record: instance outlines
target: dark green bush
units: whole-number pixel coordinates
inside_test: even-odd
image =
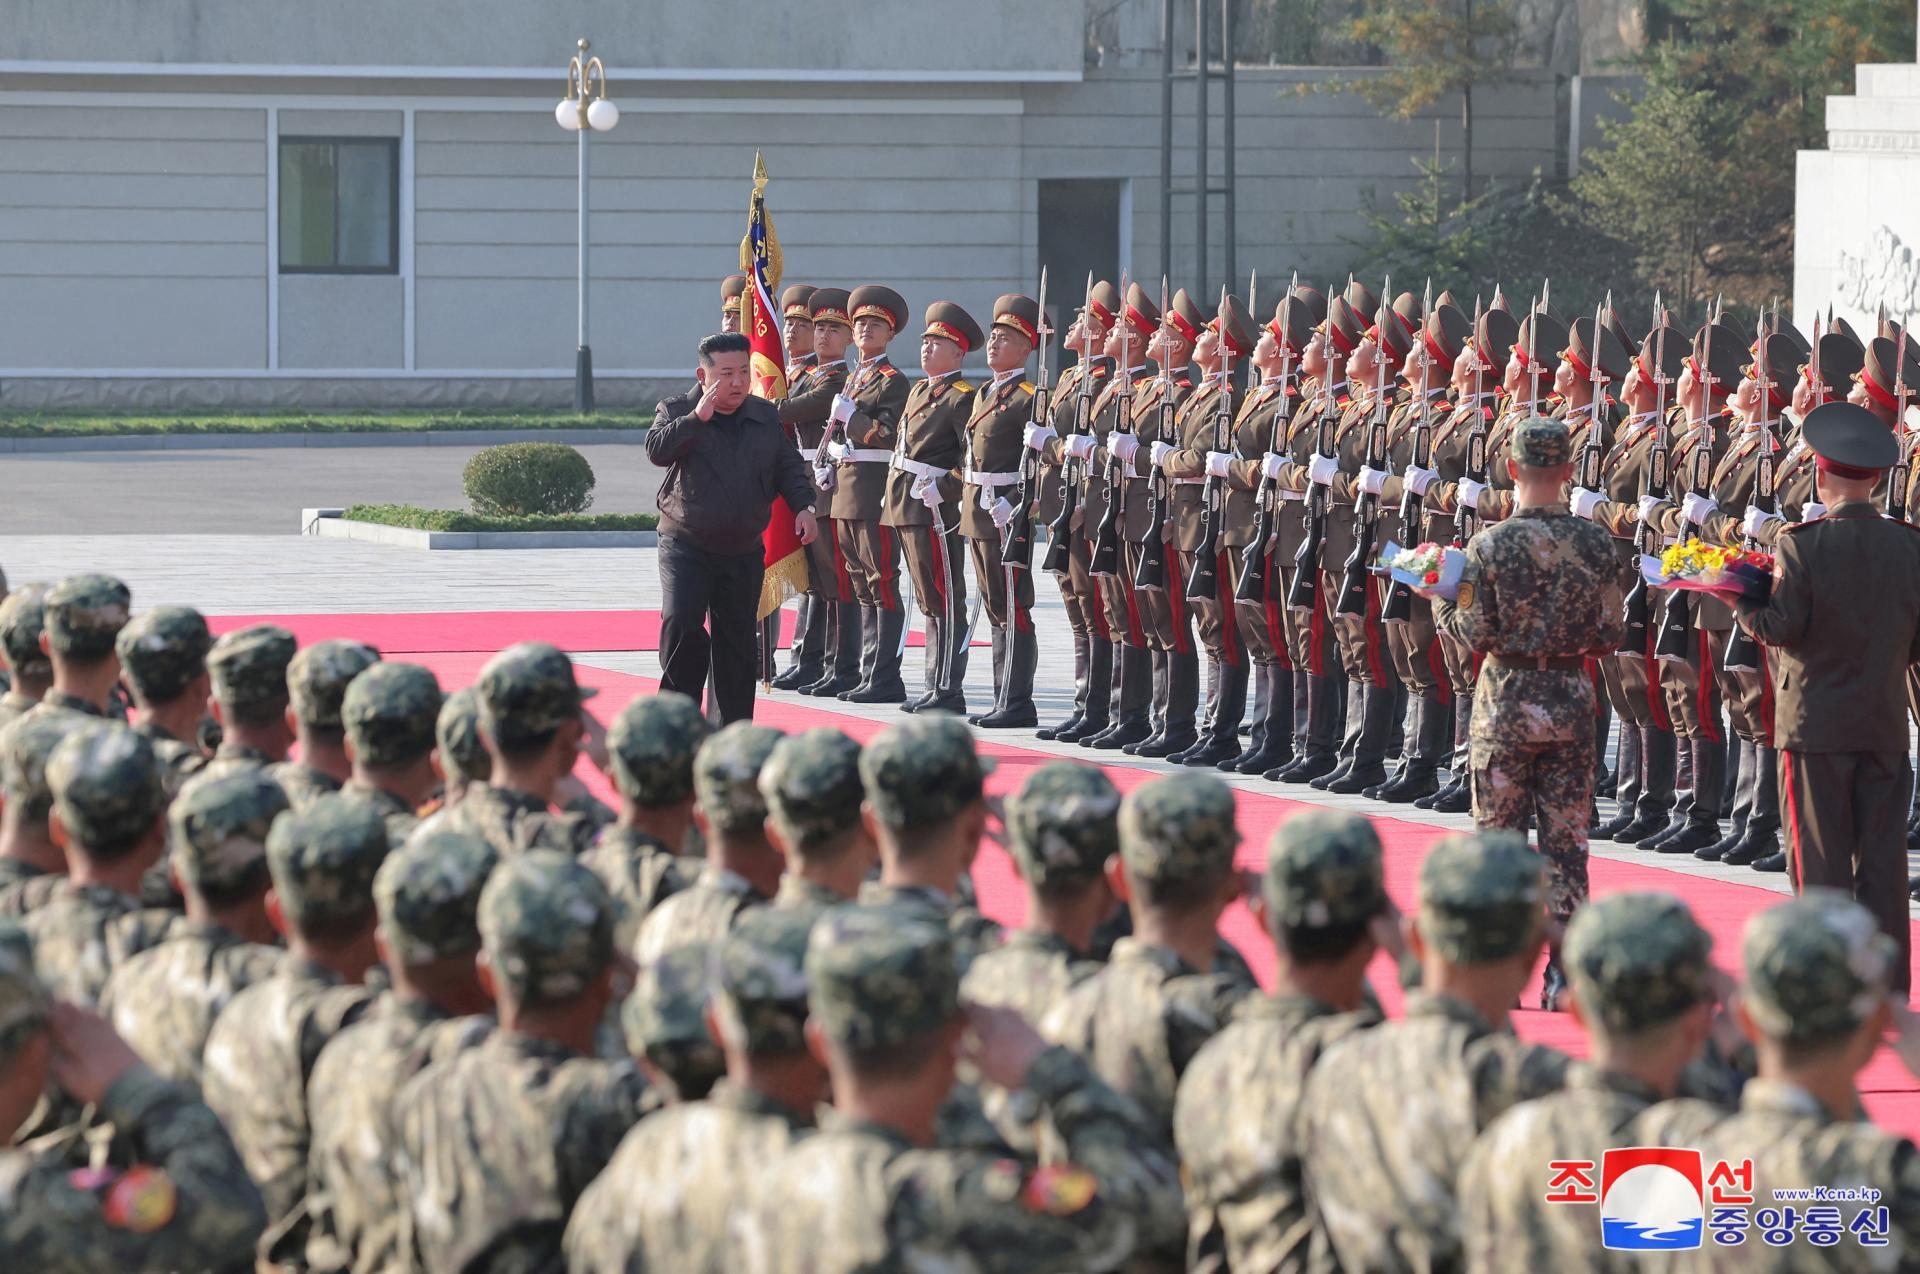
[[[345,508],[343,518],[350,520],[427,531],[460,532],[595,531],[644,531],[657,529],[658,515],[653,513],[556,515],[538,515],[522,517],[483,517],[465,510],[428,509],[409,505],[377,505],[357,504]]]
[[[474,512],[485,517],[575,514],[590,508],[595,478],[588,460],[574,447],[556,443],[518,442],[487,448],[473,456],[463,474],[464,489]]]

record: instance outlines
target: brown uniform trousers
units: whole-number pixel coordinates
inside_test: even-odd
[[[919,380],[912,387],[899,426],[894,464],[889,473],[880,525],[898,536],[919,610],[928,619],[942,619],[954,613],[964,615],[966,591],[962,544],[956,507],[962,488],[957,476],[965,450],[965,422],[974,404],[975,388],[957,375]],[[914,490],[930,482],[942,497],[939,511],[930,510]]]
[[[828,422],[833,398],[840,392],[847,378],[846,364],[842,361],[823,367],[817,363],[798,370],[798,375],[789,378],[789,395],[777,405],[780,420],[793,430],[796,447],[809,469],[813,469]],[[822,601],[845,602],[853,599],[838,551],[837,537],[831,517],[823,512],[818,519],[820,532],[812,544],[805,546],[810,578],[809,593]],[[819,503],[827,506],[831,501],[824,498]]]
[[[1175,436],[1163,438],[1162,406],[1169,395],[1158,375],[1141,380],[1133,392],[1132,415],[1138,446],[1122,493],[1122,577],[1103,580],[1110,623],[1124,613],[1134,615],[1146,647],[1157,652],[1189,652],[1193,646],[1188,603],[1184,593],[1184,575],[1179,569],[1177,553],[1168,550],[1164,589],[1135,589],[1133,581],[1139,571],[1142,547],[1152,526],[1155,479],[1151,461],[1152,444],[1157,440],[1178,446],[1177,423]],[[1193,384],[1183,372],[1171,377],[1171,399],[1177,410],[1182,411]]]
[[[1167,518],[1170,547],[1178,552],[1168,554],[1169,596],[1173,591],[1173,575],[1178,572],[1184,597],[1184,581],[1192,574],[1197,553],[1203,547],[1206,530],[1205,511],[1206,455],[1213,445],[1223,394],[1227,397],[1226,409],[1231,420],[1235,410],[1232,396],[1220,380],[1210,378],[1181,404],[1178,420],[1179,438],[1164,440],[1176,449],[1164,457],[1163,474],[1169,482]],[[1210,658],[1231,664],[1241,663],[1237,625],[1232,616],[1230,572],[1225,553],[1216,545],[1216,586],[1211,594],[1184,598],[1193,618],[1196,637]]]
[[[1098,444],[1089,465],[1080,535],[1087,545],[1088,567],[1112,641],[1144,649],[1148,642],[1146,627],[1131,585],[1132,574],[1124,530],[1130,502],[1138,504],[1133,492],[1144,489],[1144,482],[1131,477],[1113,482],[1107,442],[1116,427],[1123,398],[1127,409],[1129,431],[1136,434],[1140,424],[1133,410],[1138,387],[1146,382],[1145,368],[1136,368],[1124,377],[1113,377],[1095,401],[1095,434]],[[1115,575],[1091,576],[1091,552],[1101,524],[1108,516],[1114,517],[1119,550],[1116,556]]]
[[[848,381],[857,410],[846,426],[846,435],[854,451],[839,462],[830,506],[839,546],[840,557],[854,601],[866,609],[899,611],[897,540],[892,530],[882,525],[880,519],[900,417],[906,405],[910,387],[907,379],[884,356],[850,374]]]
[[[1111,377],[1112,361],[1102,358],[1082,361],[1067,369],[1053,393],[1048,420],[1059,440],[1049,442],[1041,458],[1039,491],[1034,516],[1037,523],[1052,527],[1067,501],[1064,440],[1073,433],[1081,408],[1082,386],[1090,387],[1086,398],[1091,428],[1091,403]],[[1098,591],[1087,569],[1088,549],[1086,537],[1068,530],[1068,569],[1054,573],[1071,631],[1078,637],[1107,638],[1105,614],[1099,604]],[[1075,494],[1076,517],[1080,515],[1077,490]]]
[[[1031,417],[1035,385],[1018,375],[980,390],[963,427],[966,449],[965,487],[958,512],[960,529],[971,549],[976,577],[992,627],[1002,629],[1012,626],[1024,632],[1032,631],[1031,609],[1035,600],[1030,570],[1015,570],[1011,608],[1002,558],[1002,531],[992,522],[991,507],[998,498],[1018,499],[1020,468],[1025,452],[1023,437]]]

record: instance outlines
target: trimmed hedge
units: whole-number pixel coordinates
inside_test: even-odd
[[[576,448],[558,443],[518,442],[486,448],[470,459],[463,473],[463,487],[474,512],[482,517],[517,517],[582,513],[591,506],[595,476],[586,458]]]
[[[429,509],[410,505],[381,505],[357,504],[346,508],[344,519],[419,530],[449,532],[611,531],[644,531],[657,529],[658,515],[652,513],[612,514],[541,515],[517,517],[486,517],[462,510]]]
[[[0,413],[0,437],[26,438],[236,434],[480,431],[501,432],[588,428],[644,430],[652,424],[651,412],[606,412],[586,417],[568,412],[480,412],[470,415],[454,412],[428,412],[243,414],[239,413],[127,414],[49,411]]]

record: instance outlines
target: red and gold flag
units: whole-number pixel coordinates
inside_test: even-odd
[[[784,347],[781,314],[773,296],[783,269],[778,239],[764,205],[764,189],[769,179],[760,155],[756,154],[747,233],[740,246],[740,268],[748,280],[742,298],[741,329],[750,341],[755,394],[776,401],[786,394]],[[765,573],[758,609],[759,620],[769,621],[785,602],[804,591],[809,581],[805,552],[794,529],[794,514],[784,500],[776,496],[763,540]],[[770,651],[763,651],[763,665],[769,663]]]

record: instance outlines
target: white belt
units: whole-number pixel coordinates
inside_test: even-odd
[[[1018,484],[1022,479],[1022,475],[1019,471],[1005,472],[995,472],[975,471],[969,467],[964,474],[964,483],[991,488],[996,488]]]
[[[938,466],[916,461],[891,453],[886,453],[893,467],[922,479],[937,480],[946,476],[950,470]]]
[[[895,456],[891,450],[864,448],[853,448],[846,451],[839,459],[843,462],[890,463]]]
[[[1196,486],[1205,484],[1207,478],[1201,477],[1175,477],[1171,479],[1172,484],[1176,486]]]
[[[1303,502],[1307,496],[1304,492],[1298,492],[1282,488],[1278,488],[1276,493],[1282,502]]]

